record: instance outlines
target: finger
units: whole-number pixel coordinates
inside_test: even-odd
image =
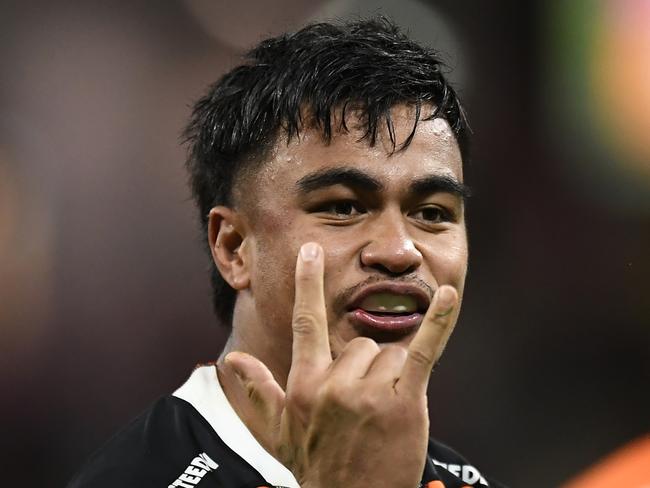
[[[380,353],[380,349],[376,342],[369,338],[363,337],[357,337],[348,343],[342,352],[336,359],[331,367],[330,380],[334,382],[343,382],[355,379],[362,379],[367,373],[376,356]]]
[[[366,379],[373,379],[380,383],[389,382],[394,382],[398,380],[402,372],[408,352],[405,347],[394,345],[390,345],[383,348],[379,354],[375,357],[366,374]]]
[[[315,370],[324,370],[331,362],[324,294],[324,260],[322,248],[316,243],[311,242],[304,244],[301,248],[298,256],[295,277],[295,299],[292,322],[293,342],[291,374],[304,373],[308,375]]]
[[[230,352],[224,359],[226,366],[234,371],[241,385],[255,410],[274,431],[279,428],[281,413],[284,407],[285,393],[276,381],[267,366],[257,359],[248,354],[240,352]]]
[[[408,388],[415,392],[425,394],[432,369],[442,353],[449,337],[453,330],[455,313],[453,313],[458,301],[458,294],[454,288],[447,285],[439,287],[418,331],[409,346],[407,356],[399,382],[400,386]]]

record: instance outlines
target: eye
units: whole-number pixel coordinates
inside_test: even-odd
[[[313,211],[317,213],[321,213],[338,218],[348,218],[358,216],[366,211],[357,202],[346,200],[329,202],[328,202],[318,206]]]
[[[411,217],[417,220],[427,224],[436,224],[452,220],[449,212],[442,208],[437,206],[427,206],[421,208],[410,214]]]

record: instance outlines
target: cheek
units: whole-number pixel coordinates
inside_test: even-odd
[[[330,239],[323,245],[325,260],[324,291],[329,323],[334,323],[337,311],[334,306],[334,298],[347,286],[355,285],[360,279],[354,280],[354,249],[347,246],[343,243]]]
[[[294,251],[288,224],[290,220],[279,214],[264,212],[257,216],[257,223],[254,234],[254,261],[251,268],[251,282],[250,291],[255,301],[258,317],[269,325],[282,323],[286,321],[287,313],[293,302],[293,288],[296,251]]]
[[[338,240],[330,238],[322,242],[325,258],[325,266],[326,282],[328,277],[335,277],[351,271],[351,265],[354,261],[354,257],[358,252],[358,247],[352,244],[348,245],[344,240]]]
[[[269,199],[265,194],[264,196],[268,202],[268,208],[275,208],[273,210],[264,209],[257,207],[253,215],[255,234],[259,236],[259,241],[268,241],[268,236],[272,236],[276,237],[285,235],[287,228],[291,226],[291,217],[286,209],[274,201],[268,201]]]
[[[260,216],[255,234],[255,258],[251,274],[251,290],[260,319],[273,327],[282,327],[286,324],[290,324],[294,299],[295,277],[295,269],[297,257],[300,247],[305,242],[314,241],[323,244],[315,234],[307,229],[301,222],[299,216],[286,214],[272,214],[267,212]]]
[[[431,269],[438,284],[449,284],[455,287],[462,294],[467,270],[468,254],[467,242],[463,235],[448,240],[443,245],[442,243],[431,248],[428,252]]]
[[[290,325],[291,316],[294,293],[294,276],[295,264],[293,260],[289,258],[288,253],[282,253],[280,247],[275,247],[270,243],[266,245],[260,241],[258,248],[257,256],[254,268],[251,273],[251,284],[250,289],[258,319],[267,328],[281,330]]]

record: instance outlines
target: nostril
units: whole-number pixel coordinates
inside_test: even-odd
[[[375,241],[367,245],[361,252],[360,258],[362,267],[367,267],[375,269],[389,276],[400,275],[412,272],[418,268],[423,260],[422,254],[420,252],[410,240],[406,242],[402,241],[398,243],[389,241],[382,243]]]
[[[379,272],[384,275],[388,277],[397,277],[409,274],[414,272],[417,268],[417,266],[413,265],[405,267],[401,267],[397,268],[393,267],[389,267],[384,264],[378,263],[374,263],[374,264],[365,266]]]

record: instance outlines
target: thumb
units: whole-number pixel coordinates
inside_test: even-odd
[[[275,380],[267,366],[256,358],[246,353],[240,352],[231,352],[224,358],[225,364],[234,371],[251,404],[257,415],[261,417],[265,425],[276,435],[279,431],[280,421],[285,402],[285,393],[281,387]]]

